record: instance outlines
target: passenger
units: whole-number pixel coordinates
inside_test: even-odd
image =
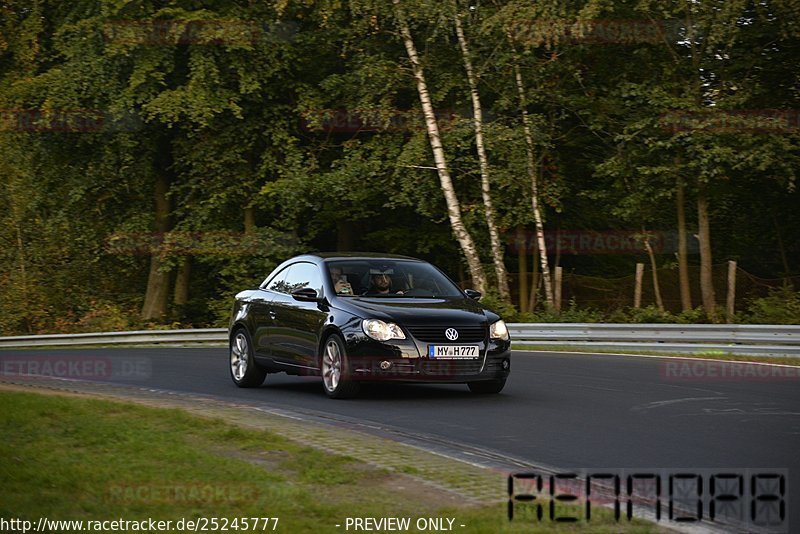
[[[353,290],[351,285],[348,281],[341,268],[332,265],[329,270],[336,293],[342,295],[353,295]]]

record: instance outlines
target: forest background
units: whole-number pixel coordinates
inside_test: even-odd
[[[484,301],[513,321],[713,322],[800,323],[800,197],[795,184],[800,162],[800,6],[799,0],[536,1],[508,0],[277,0],[272,2],[164,0],[0,0],[0,331],[3,335],[184,326],[225,326],[235,292],[258,285],[279,262],[301,251],[364,250],[417,256],[433,262],[461,284],[484,292]],[[633,307],[636,264],[644,264],[641,306]],[[725,311],[729,276],[736,272],[734,314]]]

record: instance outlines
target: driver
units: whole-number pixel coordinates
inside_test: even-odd
[[[382,267],[380,268],[372,268],[369,270],[370,276],[370,286],[366,293],[367,294],[402,294],[402,291],[392,292],[392,279],[393,269],[386,267]]]

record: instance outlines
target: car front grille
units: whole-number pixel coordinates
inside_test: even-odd
[[[422,361],[420,369],[422,374],[426,375],[442,377],[469,375],[474,375],[480,373],[483,362],[483,357],[475,360],[452,360],[430,361]]]
[[[465,326],[440,325],[405,325],[414,338],[424,342],[433,343],[459,344],[484,342],[488,333],[488,329],[487,325]],[[451,340],[446,337],[445,332],[448,328],[453,328],[458,331],[458,338],[455,340]]]

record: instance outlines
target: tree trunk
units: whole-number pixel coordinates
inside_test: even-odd
[[[244,230],[245,234],[250,234],[254,233],[256,227],[255,222],[255,210],[254,206],[244,207]]]
[[[526,307],[528,303],[527,256],[526,238],[523,225],[517,226],[516,244],[516,248],[518,256],[518,276],[519,298],[519,308],[520,312],[528,311]]]
[[[713,284],[712,263],[708,207],[705,187],[701,183],[698,188],[697,201],[698,223],[698,236],[700,256],[700,281],[703,306],[709,318],[712,322],[716,322],[715,295]]]
[[[462,220],[459,202],[449,173],[436,119],[427,86],[423,69],[407,22],[400,8],[400,0],[393,0],[398,24],[417,84],[418,91],[429,139],[446,204],[451,227],[465,257],[475,289],[483,293],[487,291],[487,281],[476,246],[468,230]]]
[[[20,272],[21,300],[25,309],[27,310],[29,305],[28,288],[26,268],[25,249],[23,243],[21,229],[18,222],[20,218],[17,218],[15,212],[15,225],[18,253]],[[32,326],[29,314],[25,313],[23,317],[24,328],[26,333],[32,333]]]
[[[515,79],[519,102],[526,146],[528,174],[531,182],[532,206],[536,230],[536,239],[540,257],[541,270],[547,303],[552,307],[555,305],[547,256],[547,251],[544,234],[543,220],[539,204],[538,181],[538,170],[536,166],[535,150],[527,108],[527,102],[524,85],[518,60],[516,60],[517,54],[510,34],[507,34],[510,47],[515,58],[514,67]]]
[[[538,290],[540,284],[538,254],[538,247],[536,241],[533,242],[532,259],[533,273],[531,278],[531,287],[529,295],[528,307],[528,311],[532,312],[536,309]]]
[[[555,241],[556,243],[556,248],[554,262],[554,267],[560,266],[560,262],[562,251],[562,246],[560,231],[560,220],[557,224],[555,233],[556,237]]]
[[[735,308],[736,278],[737,261],[730,260],[728,263],[727,292],[726,307],[726,317],[727,323],[733,323],[734,320]]]
[[[160,250],[152,250],[147,287],[141,317],[145,320],[161,320],[166,316],[169,288],[169,272],[161,269],[163,262]],[[168,180],[160,173],[156,179],[154,196],[155,204],[155,230],[158,236],[157,241],[160,245],[164,235],[170,228],[169,223],[170,205],[167,197],[168,187]]]
[[[644,245],[651,264],[653,287],[657,305],[660,311],[664,311],[663,299],[661,294],[658,276],[656,259],[648,236],[645,233],[644,240]]]
[[[771,218],[775,229],[775,233],[784,271],[783,276],[784,280],[783,285],[787,288],[791,286],[790,267],[783,239],[782,240],[781,230],[775,213],[774,206],[770,208]]]
[[[472,100],[476,147],[479,160],[481,176],[481,187],[485,216],[489,233],[493,261],[496,275],[499,294],[503,300],[510,302],[510,294],[505,265],[503,250],[495,220],[494,210],[492,202],[489,174],[489,168],[483,135],[482,107],[479,95],[477,81],[473,68],[466,39],[457,8],[454,18],[457,37],[459,42]]]
[[[178,313],[182,315],[182,308],[184,308],[188,302],[189,292],[189,285],[191,270],[191,256],[185,256],[178,269],[175,284],[173,298],[173,304],[178,309]]]
[[[687,311],[692,309],[691,293],[689,279],[689,274],[687,256],[687,236],[685,210],[684,187],[683,180],[680,176],[677,180],[676,197],[676,202],[678,233],[678,248],[677,255],[679,271],[679,280],[682,311]]]
[[[555,310],[560,312],[561,308],[562,293],[563,273],[563,268],[560,266],[555,266],[555,279],[554,298]]]
[[[642,283],[643,279],[644,267],[644,263],[636,263],[635,277],[634,298],[634,303],[633,307],[637,309],[641,308]]]
[[[355,250],[355,228],[353,222],[346,220],[336,220],[337,240],[337,251],[351,251]]]

